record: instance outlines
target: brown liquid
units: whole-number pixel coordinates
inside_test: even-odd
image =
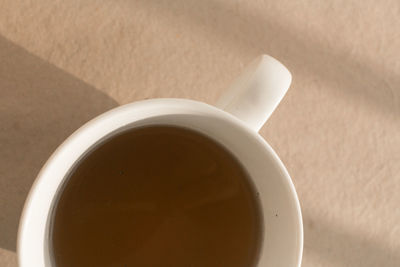
[[[245,171],[231,154],[220,145],[211,139],[191,130],[167,126],[152,126],[127,131],[113,137],[102,143],[85,157],[71,173],[54,208],[50,235],[53,259],[57,267],[98,267],[102,266],[131,267],[246,267],[255,265],[261,244],[262,226],[259,204]]]

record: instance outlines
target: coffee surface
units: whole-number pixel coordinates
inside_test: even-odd
[[[262,229],[262,219],[258,200],[246,172],[232,154],[215,141],[192,130],[169,126],[150,126],[125,131],[112,137],[100,144],[83,158],[70,173],[55,204],[51,220],[50,235],[50,244],[53,261],[57,267],[97,267],[101,266],[130,267],[247,267],[255,265],[261,245]]]

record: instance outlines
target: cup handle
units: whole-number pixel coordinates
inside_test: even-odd
[[[285,66],[273,57],[266,55],[262,55],[253,61],[236,80],[231,86],[220,98],[217,102],[216,106],[221,109],[235,116],[243,121],[252,129],[258,132],[268,119],[278,105],[290,86],[292,78],[290,73]]]

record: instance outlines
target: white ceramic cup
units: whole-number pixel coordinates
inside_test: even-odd
[[[102,140],[127,129],[141,126],[162,124],[183,126],[201,132],[219,142],[235,155],[248,172],[260,197],[264,224],[263,243],[257,267],[295,267],[301,264],[303,241],[303,230],[300,206],[292,181],[286,169],[274,151],[257,132],[265,122],[284,96],[291,82],[291,76],[288,70],[274,58],[264,55],[254,61],[220,100],[216,107],[196,101],[181,99],[156,99],[141,101],[119,107],[105,113],[88,122],[69,137],[52,155],[38,175],[27,198],[20,222],[18,237],[18,258],[20,267],[52,267],[49,246],[49,220],[54,200],[69,171],[80,158]]]

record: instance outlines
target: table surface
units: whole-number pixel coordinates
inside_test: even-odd
[[[140,1],[120,0],[56,0],[0,0],[0,266],[9,267],[16,266],[16,234],[20,213],[28,191],[39,169],[59,143],[90,118],[119,105],[146,98],[161,97],[190,98],[212,104],[249,61],[263,53],[270,54],[284,63],[293,74],[293,83],[288,93],[260,133],[278,153],[291,174],[301,202],[304,216],[305,242],[303,266],[343,267],[400,266],[400,21],[400,4],[398,0],[377,1],[371,0],[304,1],[184,0],[165,1],[145,0]]]

